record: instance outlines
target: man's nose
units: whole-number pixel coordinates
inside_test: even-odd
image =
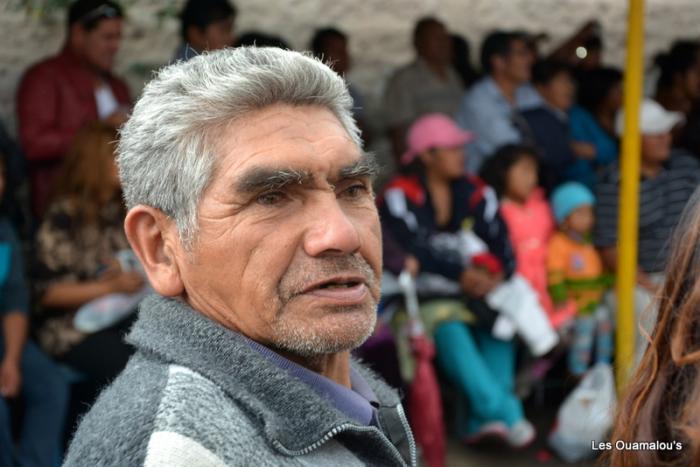
[[[304,238],[304,247],[305,253],[312,257],[322,256],[327,254],[334,255],[347,255],[355,253],[361,247],[361,238],[353,221],[343,209],[335,194],[324,194],[323,200],[316,203],[310,203],[308,207],[308,226]]]

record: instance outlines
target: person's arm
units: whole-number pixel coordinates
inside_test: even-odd
[[[596,155],[597,153],[596,148],[593,144],[584,142],[576,141],[572,141],[570,144],[573,152],[575,156],[579,159],[588,160],[590,161],[596,159]]]
[[[0,288],[0,322],[4,342],[3,357],[0,363],[0,395],[4,397],[13,397],[18,394],[21,383],[20,367],[22,352],[28,334],[28,320],[26,316],[29,308],[29,292],[25,277],[21,245],[8,222],[3,221],[2,228],[10,247],[9,272],[7,278]]]
[[[48,286],[42,298],[41,303],[43,306],[53,308],[77,308],[99,297],[113,292],[111,282],[107,280],[103,281],[67,282],[54,283]]]
[[[23,347],[26,341],[28,332],[28,320],[25,313],[21,311],[12,311],[5,314],[3,320],[4,354],[3,361],[11,361],[18,365],[20,361]]]
[[[563,246],[555,235],[551,240],[547,249],[547,271],[548,291],[554,305],[561,305],[567,301],[568,297],[568,291],[566,287],[566,279],[565,275],[566,267],[566,263],[568,259]]]
[[[614,274],[617,270],[618,249],[617,251],[619,203],[618,197],[619,193],[619,176],[614,171],[609,173],[597,184],[596,192],[594,243],[600,253],[604,266]],[[651,291],[655,291],[656,287],[644,270],[638,266],[637,271],[637,284]]]
[[[578,158],[586,160],[594,160],[597,156],[598,149],[595,144],[594,136],[590,133],[588,117],[588,112],[575,106],[570,112],[569,117],[569,133],[571,141],[571,146],[573,151]]]
[[[99,277],[90,277],[86,280],[77,278],[79,266],[75,263],[84,253],[80,244],[76,243],[75,232],[79,227],[69,202],[57,202],[51,206],[45,216],[36,236],[36,261],[34,273],[35,283],[42,308],[77,308],[94,299],[107,294],[120,292],[131,293],[137,291],[143,284],[143,278],[136,272],[123,272],[115,265],[119,264],[115,260],[105,265],[110,267]]]
[[[605,166],[617,160],[619,155],[619,148],[617,142],[612,137],[602,136],[601,138],[594,142],[596,151],[594,163],[599,166]]]
[[[611,246],[609,247],[599,248],[599,252],[602,259],[604,265],[606,269],[612,272],[616,272],[617,268],[617,246]]]
[[[477,136],[472,144],[479,149],[480,154],[488,156],[495,152],[498,148],[506,144],[522,142],[522,136],[511,120],[505,116],[486,98],[476,95],[472,91],[465,98],[460,109],[456,115],[456,120],[459,126],[472,132]]]
[[[471,209],[474,219],[474,233],[487,244],[489,252],[498,258],[503,268],[504,277],[509,277],[515,272],[516,266],[515,255],[512,246],[507,226],[501,215],[497,197],[493,189],[487,186],[477,187],[477,192],[471,196],[467,202],[472,203]]]
[[[618,257],[617,252],[617,247],[612,247],[600,248],[599,251],[605,268],[614,273],[617,271],[617,261]],[[642,268],[638,266],[636,276],[636,283],[649,291],[654,292],[657,290],[658,286]]]
[[[619,188],[618,177],[609,172],[605,178],[600,180],[596,187],[596,203],[594,208],[595,218],[595,223],[593,231],[593,243],[599,251],[604,265],[610,272],[615,272],[617,267],[617,252],[618,204]]]
[[[143,277],[136,271],[120,272],[109,278],[91,281],[77,282],[60,282],[49,285],[42,298],[42,305],[47,307],[56,308],[77,308],[95,299],[108,294],[115,293],[135,293],[143,287],[144,281]]]
[[[602,165],[609,164],[617,158],[618,152],[617,144],[613,138],[607,135],[596,120],[588,111],[578,107],[574,107],[570,113],[570,134],[572,142],[572,146],[577,155],[582,159],[589,160],[595,164]]]
[[[421,270],[438,274],[455,281],[459,281],[463,268],[460,258],[446,256],[443,252],[436,250],[418,229],[417,222],[413,213],[409,209],[409,201],[400,189],[394,188],[386,191],[383,200],[379,208],[382,224],[391,234],[396,243],[404,252],[413,256],[418,260]]]
[[[18,311],[14,311],[5,314],[2,323],[4,343],[4,354],[3,358],[0,362],[0,396],[10,398],[17,396],[21,387],[21,373],[20,369],[22,352],[28,333],[28,321],[24,312]]]
[[[58,159],[65,154],[74,136],[73,132],[60,128],[58,124],[58,94],[55,84],[55,79],[46,68],[39,68],[28,71],[20,85],[17,96],[17,108],[19,128],[19,137],[23,151],[29,160],[41,160]]]

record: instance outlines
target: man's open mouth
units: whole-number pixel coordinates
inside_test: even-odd
[[[369,292],[366,278],[360,275],[353,275],[345,274],[326,278],[310,285],[302,291],[302,295],[326,301],[338,305],[358,305],[364,303]]]
[[[351,288],[363,283],[360,281],[350,280],[352,281],[340,282],[335,282],[335,281],[323,283],[315,288],[322,289],[336,289]]]

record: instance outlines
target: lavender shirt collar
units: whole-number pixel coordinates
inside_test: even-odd
[[[364,378],[351,366],[350,371],[351,384],[352,390],[289,360],[276,353],[270,349],[250,339],[246,338],[250,346],[282,369],[286,370],[293,376],[307,384],[322,397],[326,399],[337,409],[349,417],[367,426],[375,424],[376,418],[376,409],[379,405],[378,399]]]

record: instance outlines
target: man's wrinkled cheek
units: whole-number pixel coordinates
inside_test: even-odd
[[[366,259],[375,273],[381,275],[382,263],[382,241],[381,228],[378,216],[376,216],[368,222],[365,238],[366,252]]]
[[[280,300],[276,293],[279,274],[273,251],[261,241],[254,243],[247,248],[241,248],[240,267],[231,281],[241,281],[241,293],[249,297],[256,307],[261,315],[266,313],[266,309],[271,307]]]

